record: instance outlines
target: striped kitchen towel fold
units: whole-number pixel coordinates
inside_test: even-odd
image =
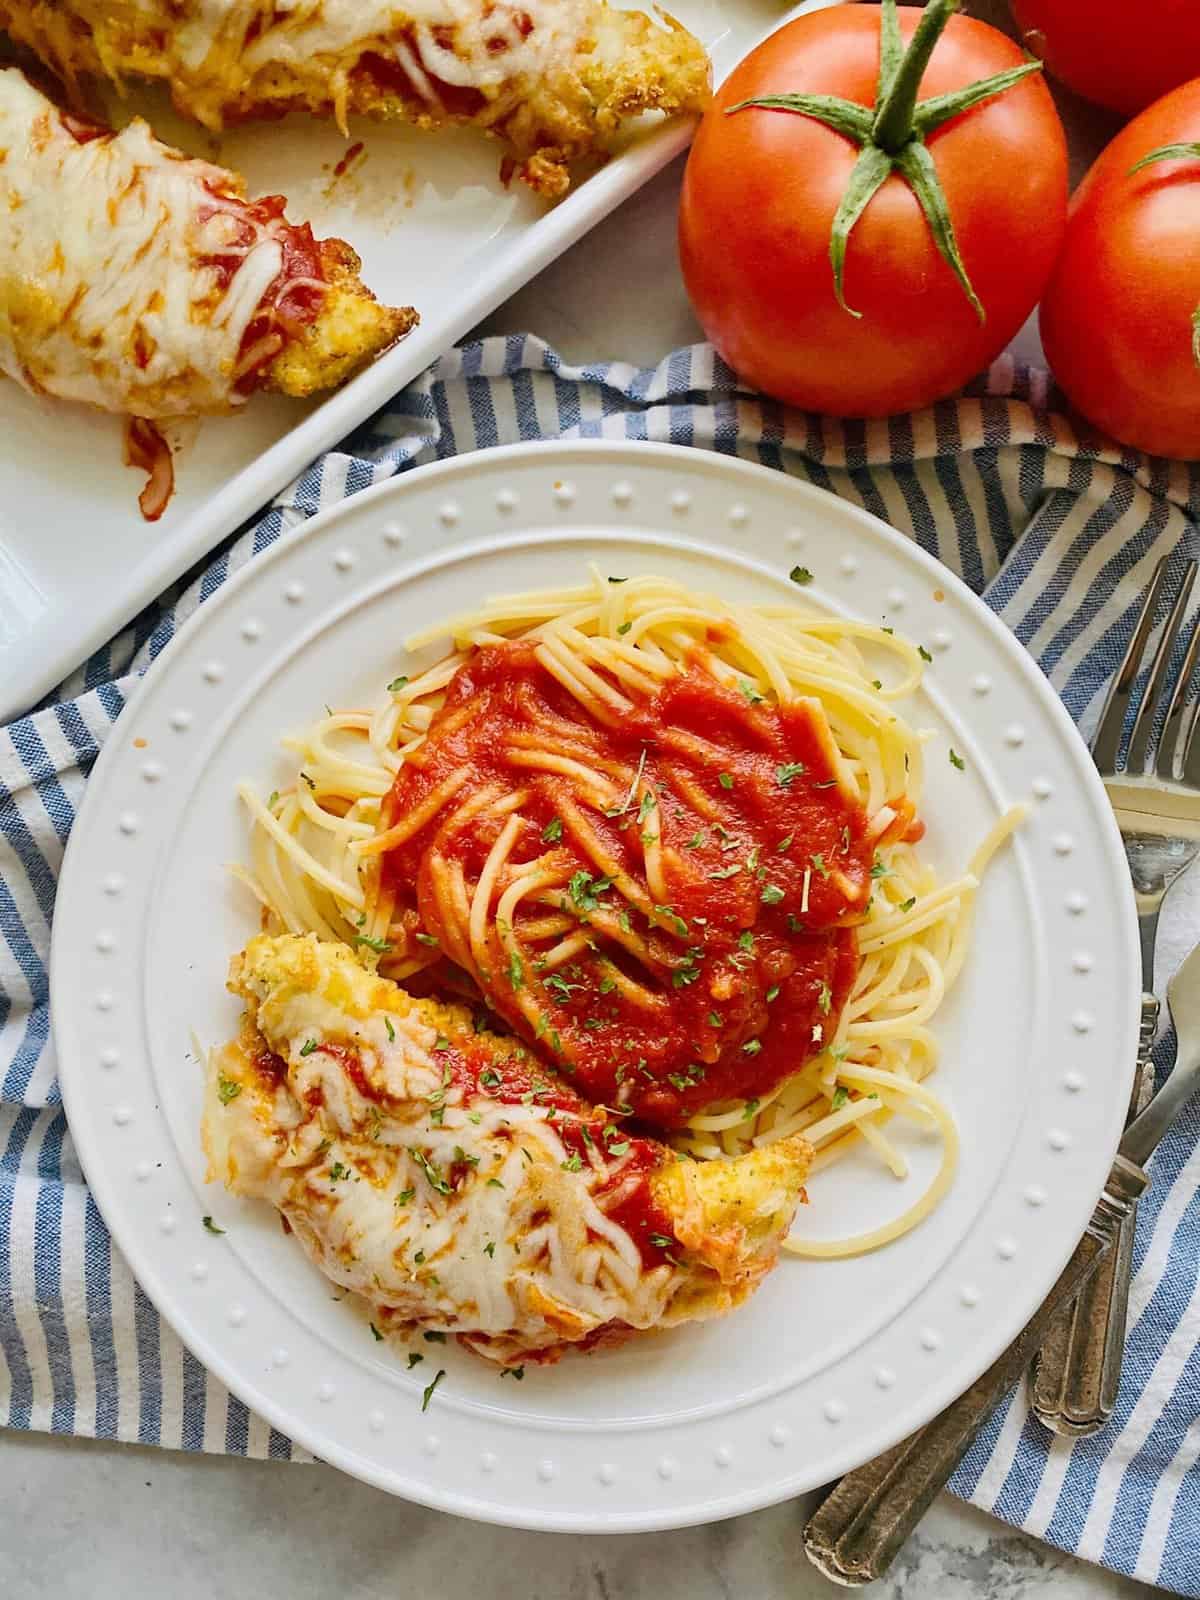
[[[914,416],[845,424],[801,415],[743,391],[706,346],[677,351],[653,370],[612,363],[571,368],[535,338],[519,336],[467,345],[448,354],[354,436],[308,469],[255,524],[136,619],[34,712],[0,730],[0,1421],[12,1426],[297,1460],[303,1454],[215,1383],[159,1319],[113,1246],[83,1180],[62,1109],[49,1028],[48,953],[57,871],[91,765],[134,683],[186,619],[230,574],[303,519],[374,482],[428,461],[519,439],[590,437],[666,440],[752,458],[832,490],[894,524],[979,591],[1039,661],[1078,722],[1094,718],[1156,560],[1200,553],[1200,471],[1085,446],[1052,406],[1044,377],[1002,361],[962,397]],[[1021,1393],[1002,1409],[955,1478],[955,1491],[1066,1550],[1200,1597],[1200,1207],[1200,1114],[1195,1107],[1159,1153],[1155,1183],[1140,1215],[1126,1375],[1115,1425],[1092,1441],[1052,1441],[1031,1422]]]

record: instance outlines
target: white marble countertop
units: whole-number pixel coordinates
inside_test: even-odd
[[[159,1592],[183,1600],[263,1592],[296,1600],[353,1600],[421,1594],[450,1600],[626,1600],[651,1593],[668,1600],[810,1600],[840,1592],[809,1568],[800,1546],[807,1500],[710,1526],[670,1534],[575,1537],[516,1533],[461,1521],[386,1496],[327,1467],[262,1463],[8,1432],[0,1436],[0,1594],[8,1600],[116,1600]],[[648,364],[701,336],[679,282],[673,243],[678,162],[490,318],[479,332],[534,331],[571,360],[613,358]],[[1066,1557],[944,1496],[876,1594],[934,1600],[1123,1600],[1154,1591]],[[1176,892],[1160,941],[1160,972],[1169,972],[1200,933],[1200,874]],[[1081,171],[1109,127],[1102,115],[1063,99],[1077,171]],[[1040,360],[1036,329],[1031,323],[1015,344],[1023,359]],[[1003,0],[976,0],[972,13],[1000,21]]]

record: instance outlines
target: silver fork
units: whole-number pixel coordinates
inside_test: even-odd
[[[1173,593],[1167,559],[1158,564],[1119,672],[1113,680],[1091,748],[1118,819],[1135,890],[1141,948],[1143,993],[1139,1053],[1130,1105],[1130,1117],[1144,1107],[1154,1087],[1151,1053],[1157,1030],[1160,1004],[1153,992],[1156,936],[1162,904],[1169,889],[1200,852],[1200,739],[1195,738],[1200,699],[1185,710],[1187,690],[1200,652],[1200,613],[1190,624],[1179,672],[1171,675],[1198,564],[1191,560]],[[1032,1406],[1040,1422],[1058,1434],[1075,1438],[1097,1432],[1107,1423],[1115,1406],[1123,1357],[1136,1216],[1133,1206],[1119,1229],[1116,1245],[1083,1290],[1053,1321],[1031,1365]],[[1124,759],[1125,725],[1140,679],[1149,663],[1149,676],[1137,705]],[[1168,613],[1151,658],[1155,619],[1165,598]]]
[[[1144,1172],[1119,1153],[1087,1233],[1055,1287],[1023,1331],[972,1388],[916,1433],[841,1479],[805,1527],[805,1554],[826,1576],[843,1585],[856,1586],[881,1578],[994,1410],[1021,1375],[1062,1307],[1086,1295],[1088,1272],[1104,1270],[1116,1250],[1113,1240],[1128,1217],[1146,1181]],[[1198,564],[1190,561],[1174,600],[1137,712],[1125,763],[1119,761],[1123,727],[1154,629],[1154,618],[1169,581],[1165,562],[1157,568],[1141,618],[1103,714],[1094,752],[1125,838],[1137,894],[1143,956],[1151,968],[1143,985],[1150,994],[1156,925],[1164,894],[1200,848],[1200,696],[1187,700],[1200,655],[1200,627],[1193,621],[1184,646],[1184,661],[1169,697],[1165,692]],[[1196,1083],[1192,1074],[1152,1104],[1169,1121]],[[1107,1379],[1113,1393],[1123,1347],[1125,1299],[1119,1301],[1119,1339]],[[1163,1127],[1155,1125],[1152,1138],[1141,1122],[1144,1143],[1132,1155],[1148,1154]],[[1115,1283],[1098,1309],[1102,1332],[1118,1287]],[[1191,961],[1182,980],[1189,995],[1195,990]],[[1157,1014],[1157,1001],[1147,1030],[1151,1041]],[[1146,771],[1151,750],[1155,752],[1154,772]],[[1084,1319],[1078,1312],[1067,1333]]]

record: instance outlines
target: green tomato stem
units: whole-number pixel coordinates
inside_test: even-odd
[[[832,222],[829,251],[837,302],[850,316],[862,315],[848,305],[844,295],[844,269],[849,237],[871,200],[893,171],[902,177],[917,198],[939,253],[952,271],[981,323],[987,317],[962,260],[945,195],[924,138],[967,110],[1011,88],[1031,74],[1042,70],[1042,62],[1031,60],[945,94],[918,101],[920,83],[939,38],[962,0],[929,0],[907,49],[903,46],[895,0],[881,0],[879,65],[875,110],[840,97],[822,94],[786,93],[746,99],[727,109],[729,116],[754,108],[811,117],[859,146],[860,152]],[[1200,157],[1200,145],[1165,147],[1138,164],[1185,154]],[[1200,335],[1197,331],[1197,358],[1200,362]]]
[[[1146,155],[1130,169],[1128,175],[1131,176],[1150,165],[1167,159],[1177,159],[1200,158],[1200,143],[1189,143],[1185,142],[1165,145]]]
[[[929,0],[907,49],[893,73],[891,83],[883,100],[877,105],[872,133],[874,143],[892,155],[897,154],[912,138],[914,116],[920,84],[935,47],[951,16],[960,8],[960,0]],[[888,0],[885,9],[894,9],[895,0]],[[881,47],[881,75],[884,51]],[[881,46],[884,38],[881,26]]]

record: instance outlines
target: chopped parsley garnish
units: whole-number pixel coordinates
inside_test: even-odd
[[[669,923],[674,931],[682,938],[686,938],[688,931],[686,922],[670,906],[658,905],[654,908],[657,915]]]
[[[434,1190],[446,1196],[452,1192],[451,1185],[432,1163],[424,1153],[414,1147],[410,1153]]]
[[[776,769],[776,780],[781,787],[788,788],[796,777],[804,774],[807,770],[804,762],[792,762],[779,765]]]
[[[805,586],[813,582],[813,575],[807,567],[797,565],[792,568],[789,574],[790,580],[800,586]]]
[[[423,1335],[424,1341],[432,1343],[440,1343],[444,1344],[446,1341],[446,1336],[445,1332],[438,1330],[426,1330]]]
[[[206,1231],[214,1235],[222,1235],[227,1231],[215,1224],[211,1215],[205,1215],[202,1219],[202,1224]]]
[[[958,770],[961,771],[965,770],[965,762],[951,746],[948,753],[950,764]]]
[[[922,645],[918,645],[918,653],[921,659],[928,663],[932,662],[934,656]]]
[[[307,784],[311,791],[315,791],[316,787],[315,782],[310,775],[305,772],[301,771],[300,776],[303,781]]]
[[[598,908],[599,903],[597,896],[603,893],[611,887],[612,879],[604,877],[595,878],[584,869],[580,869],[571,876],[568,887],[572,899],[577,907],[584,912],[590,912]]]
[[[317,1049],[317,1042],[315,1038],[308,1038],[302,1046],[299,1052],[300,1056],[306,1057]]]
[[[385,1016],[385,1026],[388,1038],[390,1042],[394,1042],[395,1038],[395,1031],[390,1017]]]
[[[694,956],[689,955],[687,962],[674,969],[672,973],[672,983],[675,988],[682,988],[695,982],[700,977],[700,968]]]
[[[450,1042],[449,1038],[443,1035],[438,1035],[433,1046],[434,1052],[443,1052],[450,1049]]]
[[[617,627],[616,631],[619,636],[623,636],[629,632],[632,626],[632,621],[627,621]]]
[[[780,992],[780,986],[776,984],[768,988],[765,995],[765,999],[767,1003],[773,1002],[778,996]]]
[[[721,786],[727,790],[732,790],[734,786],[734,778],[729,772],[721,772],[718,776],[718,780]]]
[[[675,1238],[656,1232],[649,1233],[649,1242],[656,1247],[663,1250],[671,1249],[677,1246],[678,1242]]]
[[[415,937],[418,942],[428,947],[438,948],[438,941],[435,937],[424,932],[416,932]]]
[[[445,1375],[445,1369],[439,1369],[432,1381],[426,1387],[423,1392],[421,1410],[423,1414],[426,1410],[438,1385]]]
[[[217,1082],[218,1099],[222,1105],[227,1105],[241,1094],[244,1085],[220,1073]]]
[[[762,904],[773,905],[779,903],[784,897],[784,890],[779,886],[772,884],[766,884],[762,889],[760,897]]]
[[[831,1108],[834,1111],[840,1110],[849,1100],[849,1095],[847,1089],[843,1086],[838,1086],[832,1099]]]
[[[619,1157],[627,1153],[630,1148],[630,1142],[627,1140],[616,1142],[610,1142],[608,1146],[608,1154]]]
[[[870,870],[870,878],[877,880],[891,876],[891,871],[877,855]]]
[[[419,1352],[408,1352],[408,1370],[412,1370],[415,1366],[424,1361],[424,1355]]]
[[[503,1183],[499,1179],[492,1177],[487,1180],[486,1186],[491,1187],[504,1188]]]
[[[819,988],[818,997],[818,1006],[822,1014],[828,1015],[832,1005],[832,991],[828,982],[822,981]]]
[[[648,788],[640,801],[637,820],[639,824],[645,821],[651,811],[656,808],[657,802],[653,793]]]
[[[824,879],[828,879],[830,875],[829,870],[824,861],[823,855],[818,853],[811,856],[811,861],[813,869]]]
[[[583,1165],[582,1159],[578,1152],[573,1152],[568,1159],[561,1163],[562,1170],[570,1172],[577,1172],[581,1170]]]
[[[760,1108],[760,1102],[758,1098],[753,1098],[745,1103],[743,1120],[748,1120],[754,1117]]]
[[[523,1364],[514,1367],[510,1366],[501,1367],[500,1377],[510,1376],[517,1381],[522,1381],[525,1375],[525,1368]]]
[[[510,956],[507,971],[509,982],[514,991],[520,990],[524,983],[524,968],[519,954],[514,950]]]
[[[386,940],[364,935],[356,935],[352,942],[356,945],[366,946],[376,953],[389,953],[393,946]]]
[[[370,1330],[376,1342],[383,1342],[384,1336],[378,1329],[374,1323],[370,1322],[369,1324]]]
[[[495,1248],[495,1241],[489,1241],[483,1248],[483,1253],[490,1258],[494,1258]]]
[[[423,1249],[414,1252],[414,1263],[418,1265],[423,1265],[426,1259],[426,1255]]]
[[[351,1169],[339,1161],[334,1161],[329,1168],[329,1179],[331,1183],[346,1179],[351,1176]]]
[[[696,849],[701,847],[704,841],[703,830],[698,830],[685,844],[685,848],[692,849]]]
[[[712,1026],[718,1028],[723,1025],[723,1018],[720,1013],[713,1011],[709,1011],[707,1018],[708,1023]]]
[[[905,913],[912,910],[916,903],[916,897],[913,896],[900,903],[898,908],[900,912]]]
[[[739,683],[739,687],[743,695],[750,704],[763,703],[764,697],[750,680],[742,679]]]
[[[556,816],[550,820],[542,831],[541,837],[544,842],[551,843],[558,842],[563,837],[563,826],[560,818]]]
[[[408,1187],[398,1193],[394,1203],[397,1206],[405,1205],[411,1202],[415,1197],[416,1191],[414,1187]]]
[[[790,847],[793,841],[793,835],[789,833],[776,845],[776,852],[781,853],[786,852]]]
[[[604,977],[599,984],[599,994],[606,995],[611,992],[616,988],[616,983],[611,977]]]
[[[277,790],[273,790],[270,795],[268,801],[268,808],[273,810],[279,800],[279,793]]]
[[[758,1038],[747,1041],[742,1047],[743,1053],[750,1055],[755,1055],[762,1051],[762,1041]]]
[[[708,875],[713,880],[722,880],[730,878],[738,874],[742,871],[742,867],[740,863],[733,863],[725,868],[716,870]]]
[[[754,934],[749,930],[745,930],[739,935],[738,942],[739,949],[745,952],[752,952],[754,947]]]
[[[407,675],[400,675],[392,680],[387,687],[389,693],[396,693],[408,683],[409,679]]]
[[[610,584],[622,584],[628,581],[627,577],[622,576],[622,577],[609,576],[607,580]]]

